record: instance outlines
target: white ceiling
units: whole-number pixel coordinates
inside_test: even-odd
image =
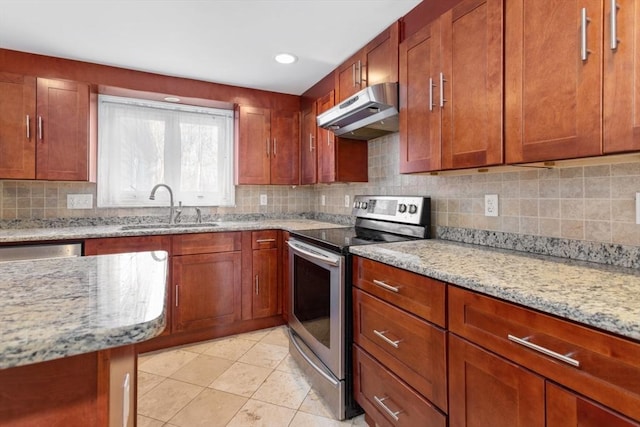
[[[299,95],[326,75],[375,36],[418,4],[421,0],[0,0],[0,48],[10,49],[207,81]],[[295,64],[287,66],[276,63],[272,57],[281,52],[292,52],[300,58]]]

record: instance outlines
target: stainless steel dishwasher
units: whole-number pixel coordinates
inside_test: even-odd
[[[75,257],[82,256],[82,243],[68,243],[66,244],[23,244],[11,246],[0,246],[0,262],[37,259],[57,258],[66,257]]]

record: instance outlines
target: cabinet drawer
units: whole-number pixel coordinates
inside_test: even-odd
[[[567,321],[449,285],[449,331],[466,338],[554,381],[580,393],[635,419],[640,421],[640,344]],[[545,348],[554,353],[543,354]],[[576,362],[579,366],[571,365]]]
[[[361,257],[353,257],[353,281],[354,285],[382,299],[440,326],[445,328],[445,296],[446,288],[444,283],[430,278]]]
[[[263,230],[259,231],[254,231],[251,233],[252,239],[252,250],[260,249],[264,249],[277,248],[278,244],[277,245],[278,231],[276,230]]]
[[[354,289],[354,342],[360,346],[441,409],[447,411],[446,364],[446,344],[445,331],[358,289]]]
[[[446,416],[398,378],[357,346],[354,345],[354,373],[355,383],[354,388],[355,398],[369,416],[380,426],[420,426],[445,427],[447,423]]]
[[[221,232],[219,233],[201,233],[178,235],[174,236],[172,241],[173,245],[173,255],[185,255],[222,252],[241,251],[241,232]]]

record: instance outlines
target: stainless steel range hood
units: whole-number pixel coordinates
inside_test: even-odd
[[[382,83],[365,88],[343,102],[318,116],[317,121],[318,126],[331,131],[337,136],[351,139],[368,140],[398,131],[399,127],[398,112],[398,83]]]

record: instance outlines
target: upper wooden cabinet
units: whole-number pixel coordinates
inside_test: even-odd
[[[315,184],[317,181],[317,150],[316,135],[317,131],[316,118],[316,103],[312,103],[310,107],[302,112],[302,119],[300,143],[300,184]]]
[[[404,173],[466,168],[503,164],[502,122],[503,104],[503,50],[502,46],[503,26],[503,0],[465,0],[405,40],[400,46],[400,171]]]
[[[365,87],[378,83],[398,81],[398,59],[399,25],[397,21],[336,69],[335,74],[336,102],[341,102]]]
[[[2,118],[0,129],[0,178],[54,180],[85,181],[89,179],[89,86],[83,83],[37,78],[0,72],[0,114]]]
[[[297,185],[299,181],[299,145],[300,113],[293,111],[281,111],[245,106],[239,106],[239,134],[237,138],[237,184],[276,184]]]
[[[367,141],[345,139],[335,137],[334,133],[325,129],[317,127],[317,183],[347,182],[366,182],[368,178],[368,145]],[[334,97],[335,91],[331,91],[316,101],[316,110],[319,115],[334,106]]]

